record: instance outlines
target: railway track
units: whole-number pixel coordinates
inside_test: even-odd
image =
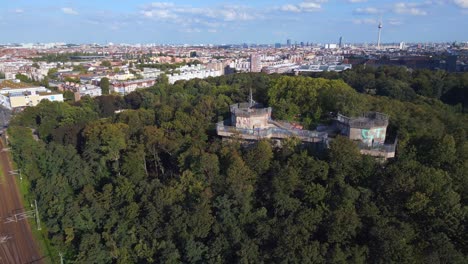
[[[0,140],[0,161],[2,177],[2,181],[0,185],[0,264],[16,264],[33,263],[40,264],[44,263],[38,247],[34,239],[28,220],[31,217],[30,208],[26,209],[21,200],[19,189],[13,176],[9,172],[13,170],[9,159],[8,152],[2,151],[4,147]]]

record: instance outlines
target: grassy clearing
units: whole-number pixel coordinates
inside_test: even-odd
[[[1,184],[5,183],[6,179],[5,177],[6,177],[3,172],[3,168],[0,162],[0,184]]]
[[[3,172],[0,171],[0,184],[5,184],[5,182],[6,182],[4,177]]]
[[[30,222],[31,229],[34,237],[37,242],[38,246],[39,246],[40,252],[42,252],[45,257],[45,259],[43,259],[44,263],[49,264],[58,263],[60,262],[58,258],[58,253],[51,244],[49,240],[47,238],[47,229],[42,226],[42,223],[41,225],[42,229],[41,230],[37,230],[36,220],[32,219],[28,222]]]

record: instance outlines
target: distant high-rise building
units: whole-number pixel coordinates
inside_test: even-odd
[[[290,47],[291,47],[292,42],[291,41],[290,39],[287,39],[287,46]]]
[[[261,57],[259,55],[255,54],[251,54],[250,59],[250,72],[260,72],[262,68],[261,65]]]
[[[405,48],[405,43],[404,42],[400,42],[399,47],[400,50],[404,50]]]
[[[380,49],[381,35],[382,27],[383,27],[381,19],[378,26],[378,36],[377,49]]]
[[[281,43],[275,43],[275,48],[278,48],[276,49],[281,48]]]
[[[301,47],[304,47],[305,46],[304,42],[300,42]]]
[[[339,41],[339,48],[342,48],[343,46],[342,40],[342,36],[340,36]]]

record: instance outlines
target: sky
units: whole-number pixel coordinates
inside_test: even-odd
[[[345,43],[375,43],[377,39],[378,23],[382,21],[382,42],[425,42],[468,41],[468,0],[403,1],[399,0],[223,0],[169,0],[161,2],[140,0],[0,0],[0,43],[62,42],[71,43],[132,43],[188,44],[285,43],[288,38],[293,42],[336,43],[341,35]]]

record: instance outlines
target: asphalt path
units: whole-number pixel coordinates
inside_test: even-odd
[[[43,258],[39,252],[39,249],[30,228],[36,228],[35,226],[31,227],[26,216],[32,217],[31,211],[35,210],[29,204],[23,205],[20,198],[20,193],[14,177],[18,177],[8,173],[13,170],[9,158],[9,153],[3,150],[3,142],[0,141],[0,163],[3,176],[0,179],[0,264],[16,264],[35,263],[33,264],[44,263]]]

